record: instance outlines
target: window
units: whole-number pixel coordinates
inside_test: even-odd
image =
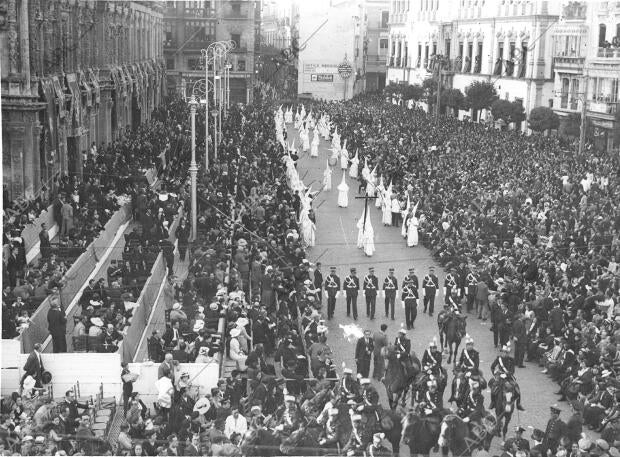
[[[195,58],[189,58],[187,61],[188,65],[187,66],[189,70],[198,70],[200,65],[200,63],[199,59]]]
[[[381,14],[381,28],[388,28],[389,18],[389,11],[382,11]]]
[[[241,48],[241,35],[239,34],[231,34],[231,38],[229,39],[235,43],[235,47],[238,49]]]
[[[240,17],[241,15],[241,4],[239,3],[231,3],[231,16],[236,17]]]
[[[600,24],[599,27],[599,42],[598,46],[600,47],[604,47],[606,39],[606,25],[604,24]]]
[[[450,39],[446,39],[445,42],[445,57],[449,59],[451,54],[450,50],[451,46],[451,41]]]
[[[165,36],[165,42],[167,45],[171,45],[173,41],[173,35],[172,24],[168,23],[165,23],[165,32],[164,30]]]
[[[175,66],[174,63],[174,59],[166,59],[166,68],[169,70],[173,70]]]
[[[382,50],[387,50],[388,48],[388,44],[389,40],[385,38],[383,38],[379,40],[379,49]]]
[[[246,64],[245,60],[241,59],[239,59],[237,65],[237,70],[240,71],[246,71]]]

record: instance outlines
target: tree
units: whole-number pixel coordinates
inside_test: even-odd
[[[466,88],[466,97],[468,106],[475,110],[485,109],[490,108],[493,103],[498,97],[496,90],[492,82],[482,81],[475,81]]]
[[[576,139],[580,137],[581,127],[581,113],[572,113],[562,120],[559,130],[559,134],[570,139]],[[586,141],[593,144],[595,140],[594,133],[595,128],[591,119],[586,116],[586,126],[585,137]]]
[[[417,101],[423,97],[424,93],[424,88],[418,84],[413,85],[408,85],[403,88],[402,94],[404,101],[412,100]]]
[[[427,78],[422,82],[422,87],[424,91],[426,101],[429,105],[433,105],[436,101],[437,89],[438,85],[437,84],[437,80],[433,78]]]
[[[450,88],[442,91],[440,98],[441,104],[448,107],[452,108],[455,112],[459,110],[464,108],[465,104],[465,97],[463,93],[458,89]]]
[[[543,132],[549,130],[557,129],[559,125],[559,119],[556,113],[548,107],[541,106],[532,109],[529,118],[529,128],[536,132]]]
[[[614,145],[616,148],[620,148],[620,109],[616,109],[615,120],[615,124],[616,126],[614,130],[613,141]]]
[[[495,120],[502,119],[507,124],[511,122],[511,117],[513,109],[511,102],[507,100],[502,99],[498,99],[493,102],[491,106],[491,112]]]
[[[401,94],[402,90],[402,86],[393,82],[389,82],[391,83],[384,87],[384,93],[386,97],[392,97]]]
[[[525,109],[523,105],[520,101],[514,100],[516,101],[511,102],[512,108],[511,117],[511,121],[518,125],[526,119]]]

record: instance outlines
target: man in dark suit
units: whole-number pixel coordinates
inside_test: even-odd
[[[180,224],[176,230],[176,236],[178,240],[179,257],[181,261],[185,261],[186,254],[189,242],[190,229],[186,222],[185,218],[183,218]]]
[[[322,300],[323,296],[322,292],[323,282],[323,275],[321,271],[321,263],[317,261],[316,267],[313,273],[314,278],[313,281],[314,288],[318,291],[316,294],[317,295],[319,304],[322,304]]]
[[[527,337],[525,325],[525,318],[523,314],[518,314],[513,322],[512,327],[512,333],[515,340],[515,363],[517,367],[522,368],[526,368],[523,364],[525,354],[527,346]]]
[[[561,336],[563,331],[564,325],[563,311],[560,305],[559,300],[555,300],[553,309],[549,313],[549,320],[552,331],[555,336]]]
[[[65,313],[60,307],[60,303],[56,300],[52,298],[47,317],[48,323],[48,329],[52,337],[53,349],[53,353],[63,353],[67,352],[66,333],[66,325],[67,321]]]
[[[365,292],[366,306],[367,316],[372,320],[374,319],[376,304],[377,291],[379,286],[378,282],[378,278],[375,276],[373,267],[369,267],[369,273],[364,278],[363,284],[363,288]]]
[[[359,339],[356,346],[355,357],[357,365],[357,372],[362,375],[363,378],[368,378],[369,376],[371,358],[374,348],[374,342],[371,336],[371,330],[364,330],[364,337]]]
[[[41,230],[39,234],[40,244],[40,248],[41,256],[44,260],[49,256],[51,249],[51,244],[49,234],[45,223],[41,223]]]
[[[23,382],[27,376],[31,376],[35,381],[35,387],[42,387],[42,375],[44,368],[42,361],[41,354],[41,345],[37,343],[34,345],[33,350],[30,354],[23,368],[25,374],[22,376],[21,383],[23,386]]]

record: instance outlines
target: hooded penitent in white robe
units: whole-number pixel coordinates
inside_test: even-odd
[[[285,122],[286,124],[290,124],[293,123],[293,118],[292,107],[289,107],[285,113]]]
[[[375,250],[374,241],[374,232],[371,221],[370,214],[366,215],[365,209],[362,215],[357,224],[358,230],[358,240],[357,244],[358,248],[362,249],[367,256],[372,256]]]
[[[377,198],[375,200],[375,207],[377,208],[381,208],[383,202],[385,190],[386,190],[384,184],[383,180],[383,176],[380,176],[379,184],[375,189],[375,194]]]
[[[409,247],[418,246],[418,230],[419,222],[418,218],[414,215],[413,215],[408,219],[407,224],[408,228],[407,229],[407,246]]]
[[[340,156],[341,168],[342,170],[346,170],[348,168],[349,164],[349,154],[346,148],[346,140],[344,145],[340,152]]]
[[[330,166],[329,167],[329,162],[326,162],[326,168],[323,174],[323,190],[330,191],[332,188],[332,170]]]
[[[318,157],[318,147],[320,142],[318,129],[317,131],[316,127],[313,131],[313,139],[312,137],[310,156],[313,157]]]
[[[351,162],[349,170],[349,177],[355,179],[357,179],[359,170],[359,151],[356,151],[356,153]]]
[[[382,221],[385,226],[392,226],[391,198],[392,192],[392,185],[391,182],[388,188],[383,194],[382,204],[381,208],[382,212]]]
[[[348,195],[349,187],[346,182],[346,173],[343,173],[342,182],[337,186],[338,192],[338,206],[344,208],[348,207]]]

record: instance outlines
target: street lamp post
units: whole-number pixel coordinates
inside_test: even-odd
[[[191,127],[191,161],[189,169],[191,180],[191,206],[192,228],[192,232],[191,241],[195,241],[197,236],[197,175],[198,169],[196,161],[196,133],[195,122],[197,102],[193,94],[189,103],[190,107]]]

